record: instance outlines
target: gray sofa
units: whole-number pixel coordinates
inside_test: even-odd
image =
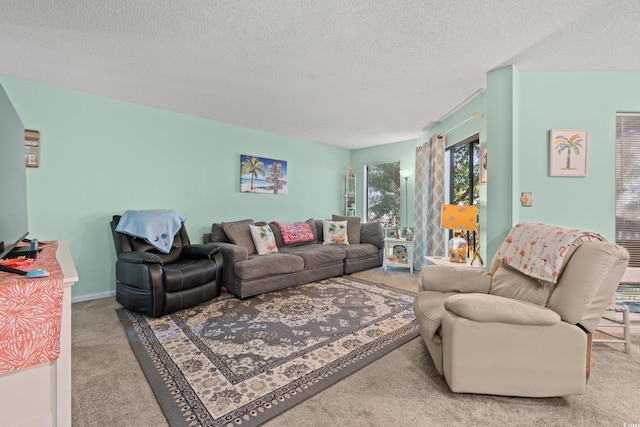
[[[258,255],[249,230],[249,224],[254,224],[253,219],[224,223],[213,223],[211,232],[204,235],[204,243],[215,243],[223,257],[223,285],[230,292],[243,299],[248,297],[296,285],[382,266],[384,230],[380,222],[360,223],[360,219],[355,217],[346,218],[334,216],[333,220],[347,220],[347,233],[350,244],[323,244],[323,221],[311,219],[305,221],[310,227],[313,234],[313,241],[288,245],[285,244],[277,225],[272,222],[268,224],[273,232],[278,252]],[[259,226],[266,223],[254,223]]]

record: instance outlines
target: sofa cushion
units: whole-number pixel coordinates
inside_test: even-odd
[[[554,285],[548,282],[544,282],[525,275],[522,273],[505,264],[501,264],[498,268],[493,276],[489,293],[493,295],[525,301],[542,306],[546,306],[551,295],[554,289]]]
[[[234,266],[235,275],[239,278],[244,280],[251,279],[260,278],[271,275],[293,273],[304,270],[304,262],[302,258],[296,255],[279,253],[271,253],[262,256],[255,254],[249,257],[249,259],[237,262]]]
[[[323,241],[323,220],[315,220],[316,228],[316,240],[318,243],[322,243]]]
[[[323,244],[327,245],[334,244],[349,244],[347,232],[347,221],[335,221],[323,220],[323,235],[324,237]]]
[[[257,226],[249,224],[251,235],[258,255],[265,255],[274,252],[278,252],[274,236],[271,228],[267,225]]]
[[[212,224],[211,233],[211,241],[214,242],[218,242],[231,243],[231,242],[224,231],[222,224],[214,223]]]
[[[365,258],[370,256],[377,255],[379,250],[375,245],[368,243],[355,244],[357,245],[349,244],[348,246],[344,246],[344,250],[346,251],[346,259],[352,259]]]
[[[250,232],[249,225],[255,223],[251,218],[239,221],[231,222],[223,222],[222,227],[225,233],[231,242],[236,245],[245,247],[247,250],[249,255],[256,254],[257,252]]]
[[[382,223],[378,222],[370,222],[366,223],[362,223],[360,229],[360,242],[363,243],[364,242],[373,244],[381,250],[384,246],[384,229]]]
[[[608,242],[585,242],[577,249],[568,263],[549,300],[548,307],[558,313],[564,321],[574,324],[580,322],[582,326],[586,326],[581,323],[586,312],[598,306],[602,301],[603,295],[598,295],[604,279],[618,263],[627,264],[627,250]],[[618,284],[614,283],[612,292],[605,297],[603,309],[608,305]],[[599,311],[597,318],[601,317],[603,311]]]
[[[275,239],[277,247],[281,248],[285,246],[285,244],[280,228],[275,221],[268,223],[273,232]],[[313,243],[318,241],[318,237],[316,225],[316,221],[312,217],[304,222],[308,224],[313,234],[314,239],[306,242],[298,243],[291,244],[293,245],[301,245]]]
[[[360,217],[339,216],[340,215],[332,215],[332,221],[347,221],[347,233],[349,244],[360,244],[361,240],[361,221]]]
[[[560,316],[554,311],[544,307],[524,301],[520,301],[510,298],[506,298],[494,295],[481,294],[477,293],[471,293],[469,294],[463,294],[453,295],[447,298],[444,303],[445,309],[451,311],[459,316],[478,322],[495,322],[524,325],[550,326],[560,322]]]
[[[309,245],[304,245],[291,247],[289,246],[280,249],[280,253],[285,253],[300,256],[304,261],[304,268],[306,269],[325,265],[334,262],[341,262],[345,259],[346,255],[344,248],[341,246],[335,245],[325,246],[318,244],[311,244]]]
[[[305,243],[313,242],[315,238],[311,226],[306,222],[301,222],[283,223],[274,221],[273,223],[278,227],[282,236],[283,242],[286,245]]]

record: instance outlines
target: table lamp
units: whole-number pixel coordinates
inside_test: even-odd
[[[462,236],[462,231],[472,231],[476,229],[477,217],[477,206],[461,205],[446,205],[442,205],[441,215],[442,227],[448,229],[454,230],[454,237],[449,242],[448,250],[450,262],[467,263],[468,242]]]

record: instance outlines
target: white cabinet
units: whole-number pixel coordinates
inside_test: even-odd
[[[52,426],[65,427],[71,426],[71,290],[71,286],[79,279],[66,241],[59,241],[56,256],[64,276],[63,282],[64,286],[62,308],[60,347],[58,360],[43,363],[18,370],[0,374],[0,426],[39,427],[48,427]]]

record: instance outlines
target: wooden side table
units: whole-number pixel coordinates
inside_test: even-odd
[[[593,343],[600,342],[624,344],[624,352],[628,354],[631,352],[631,329],[629,315],[629,309],[628,305],[619,306],[614,303],[612,303],[606,310],[601,321],[596,327],[596,331],[605,336],[601,338],[592,338]],[[617,333],[610,328],[619,328]],[[617,313],[621,313],[621,319],[617,317]]]
[[[403,238],[384,238],[384,246],[383,263],[384,271],[388,271],[387,270],[389,266],[395,267],[408,268],[412,274],[413,272],[413,264],[414,240],[407,240]],[[389,261],[389,256],[393,255],[393,247],[397,245],[403,245],[407,250],[407,263],[396,261]]]

